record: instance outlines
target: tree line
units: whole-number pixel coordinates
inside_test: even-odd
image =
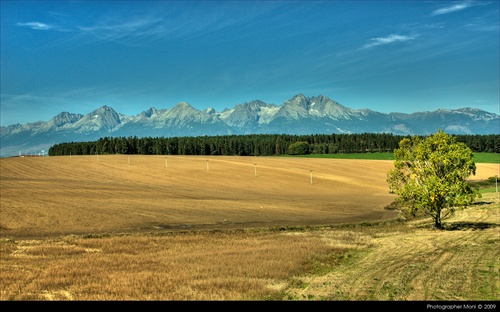
[[[287,155],[291,144],[299,142],[308,142],[310,154],[323,154],[383,152],[392,152],[399,147],[399,142],[403,139],[411,136],[396,135],[385,133],[362,133],[360,134],[318,134],[304,135],[270,134],[230,135],[216,136],[180,137],[140,137],[135,136],[123,137],[103,137],[95,141],[58,143],[52,146],[47,153],[51,156],[75,155],[116,154],[167,155],[195,155],[260,156]],[[500,153],[500,135],[453,135],[458,142],[464,142],[473,152],[487,152]]]

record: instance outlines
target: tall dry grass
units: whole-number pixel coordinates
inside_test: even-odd
[[[212,231],[161,236],[133,235],[96,238],[86,238],[71,236],[58,240],[3,241],[1,245],[2,300],[246,300],[271,298],[286,286],[290,276],[305,274],[310,263],[328,256],[341,254],[347,250],[351,244],[365,244],[363,236],[347,234],[349,240],[339,245],[332,243],[333,237],[325,238],[325,234],[318,232],[307,235],[293,235],[268,231],[249,232],[241,231],[226,233]]]
[[[481,203],[458,213],[445,223],[447,230],[439,231],[431,229],[432,220],[349,225],[321,228],[296,227],[253,230],[208,231],[192,231],[152,234],[66,236],[58,239],[24,240],[4,240],[0,243],[1,295],[1,300],[260,300],[498,300],[500,267],[499,206],[498,193],[484,194]]]

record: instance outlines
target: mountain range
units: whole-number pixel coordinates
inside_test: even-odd
[[[19,153],[25,154],[47,152],[52,145],[63,142],[94,141],[104,136],[115,137],[169,137],[259,134],[298,134],[365,133],[391,133],[399,135],[425,135],[434,133],[439,129],[451,134],[500,134],[500,115],[474,108],[440,109],[431,112],[399,113],[382,113],[367,109],[352,109],[344,106],[323,95],[309,97],[299,94],[280,105],[270,104],[257,100],[237,105],[219,112],[212,108],[199,110],[184,102],[180,102],[170,109],[159,109],[152,107],[134,116],[123,115],[106,105],[99,108],[86,115],[62,112],[48,121],[40,121],[33,123],[0,126],[0,156],[13,156]]]

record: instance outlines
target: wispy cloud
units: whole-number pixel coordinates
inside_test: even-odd
[[[469,29],[475,31],[488,32],[492,32],[499,31],[499,26],[498,24],[484,25],[486,24],[476,23],[471,23],[464,25]]]
[[[37,22],[27,22],[23,23],[19,22],[18,24],[17,22],[17,26],[26,27],[28,27],[35,30],[49,30],[55,27],[53,26],[45,23]]]
[[[160,15],[156,13],[142,15],[134,18],[124,19],[117,15],[100,19],[91,24],[75,26],[75,32],[80,39],[84,39],[81,43],[87,43],[112,42],[129,46],[146,46],[153,42],[160,40],[164,41],[191,40],[205,35],[209,35],[236,23],[240,23],[239,20],[217,16],[193,21],[192,17],[183,15],[173,18],[167,15]],[[197,15],[194,11],[192,14]]]
[[[102,23],[89,26],[76,26],[81,35],[85,35],[90,37],[97,41],[112,41],[130,45],[135,45],[156,40],[165,35],[166,29],[161,19],[156,19],[143,18],[117,23]]]
[[[93,110],[96,102],[103,101],[109,101],[114,98],[125,98],[130,97],[130,91],[122,91],[117,87],[113,85],[107,86],[91,86],[69,89],[41,90],[20,94],[0,93],[0,99],[1,103],[0,108],[0,124],[4,126],[21,123],[35,122],[39,120],[48,120],[55,116],[63,110],[73,113],[87,113]]]
[[[153,1],[152,7],[147,6],[143,8],[134,2],[127,3],[123,8],[110,12],[105,10],[91,13],[88,18],[82,14],[48,11],[51,23],[45,23],[38,21],[20,21],[16,26],[22,26],[28,29],[47,30],[65,32],[64,36],[50,44],[51,47],[68,44],[72,46],[79,45],[110,43],[132,46],[146,46],[157,41],[167,41],[171,42],[195,40],[212,36],[218,36],[221,32],[238,27],[244,28],[244,32],[252,32],[252,26],[242,27],[256,20],[259,21],[259,17],[270,15],[278,9],[275,5],[257,6],[237,6],[223,2],[219,4],[200,2],[200,4],[188,1],[184,3],[174,1],[160,2]],[[214,6],[220,7],[220,10],[213,10]]]
[[[385,37],[371,38],[369,42],[362,47],[362,49],[366,49],[371,48],[377,46],[389,44],[397,42],[403,42],[412,40],[416,38],[416,35],[410,36],[406,35],[392,34],[390,35]]]
[[[79,44],[105,42],[113,42],[131,46],[142,45],[163,38],[173,31],[168,29],[162,19],[144,17],[125,21],[99,21],[93,24],[84,26],[74,25],[63,25],[49,24],[36,21],[30,22],[20,22],[15,25],[20,27],[24,27],[36,30],[48,30],[61,32],[72,33],[73,37],[65,37],[53,44],[58,45],[67,42],[75,43],[74,40],[78,40]]]
[[[499,28],[498,17],[498,11],[492,11],[482,16],[476,17],[464,26],[469,30],[473,31],[490,32],[498,32]]]
[[[446,14],[466,9],[475,5],[472,1],[462,1],[462,2],[451,5],[435,10],[431,13],[432,16]]]

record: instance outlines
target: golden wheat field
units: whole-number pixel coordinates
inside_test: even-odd
[[[395,198],[387,189],[386,172],[393,167],[392,161],[290,158],[286,157],[214,157],[101,155],[95,156],[12,158],[0,159],[0,239],[1,301],[37,300],[356,300],[497,300],[499,287],[498,278],[498,193],[487,193],[478,203],[447,220],[447,230],[437,232],[430,227],[432,220],[422,219],[402,223],[395,210],[385,209]],[[481,180],[499,174],[499,164],[478,164],[475,179]],[[306,225],[339,225],[311,227]]]
[[[393,165],[393,161],[295,158],[282,157],[188,156],[95,155],[91,156],[14,157],[0,159],[1,170],[0,227],[2,237],[42,237],[72,234],[213,229],[289,226],[299,225],[303,226],[324,225],[382,220],[396,217],[397,212],[384,208],[396,198],[389,191],[386,181],[386,175]],[[473,179],[485,179],[499,173],[499,164],[478,164],[477,172]]]

